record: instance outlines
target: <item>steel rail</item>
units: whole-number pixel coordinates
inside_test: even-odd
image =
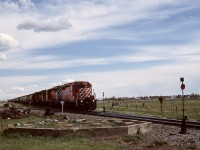
[[[90,111],[92,112],[84,111],[79,111],[81,112],[75,111],[67,111],[67,112],[80,114],[84,114],[97,116],[108,117],[124,119],[137,120],[141,121],[145,121],[155,123],[167,125],[177,126],[181,126],[182,122],[182,120],[172,119],[161,118],[152,116],[145,116],[139,115],[127,114],[115,112],[111,112],[107,111],[103,112]],[[200,129],[200,122],[192,121],[187,121],[187,127],[189,128],[193,128]],[[61,110],[59,109],[51,109],[51,112],[58,112]],[[32,110],[43,110],[45,109],[35,108],[29,108]],[[26,109],[21,107],[22,108],[15,108],[18,109]]]
[[[177,126],[181,126],[182,122],[182,120],[170,119],[164,119],[156,117],[146,116],[135,115],[125,114],[109,112],[100,112],[95,114],[99,116],[109,117],[125,119],[137,120],[151,122],[161,124]],[[195,128],[200,129],[200,122],[188,121],[187,122],[187,127],[190,128]]]

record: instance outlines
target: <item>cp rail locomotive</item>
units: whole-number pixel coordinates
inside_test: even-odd
[[[56,107],[61,106],[60,102],[62,101],[64,102],[64,106],[69,106],[76,109],[77,110],[95,110],[96,108],[96,101],[94,98],[94,93],[92,93],[92,86],[89,82],[85,81],[77,81],[75,82],[67,83],[62,85],[56,86],[52,88],[38,92],[16,98],[10,100],[11,102],[24,103],[22,104],[36,105],[44,107]]]

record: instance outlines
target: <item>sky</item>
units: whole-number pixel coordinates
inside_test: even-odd
[[[180,77],[184,77],[186,87],[183,94],[200,93],[200,0],[183,0],[179,1],[171,0],[0,0],[0,100],[5,100],[28,94],[69,82],[76,81],[89,81],[93,86],[93,88],[98,98],[102,98],[102,93],[104,92],[105,97],[130,97],[160,95],[174,95],[181,94],[180,83]]]

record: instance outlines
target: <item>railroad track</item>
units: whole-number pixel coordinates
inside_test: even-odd
[[[87,112],[83,111],[83,112],[72,111],[68,111],[66,112],[73,113],[82,114],[93,115],[97,116],[108,117],[124,119],[136,120],[145,121],[161,124],[167,125],[180,126],[181,126],[182,122],[182,120],[173,119],[169,119],[161,118],[150,116],[145,116],[129,114],[126,114],[114,112],[105,111],[107,112],[95,112],[97,111]],[[189,128],[193,128],[200,129],[200,122],[190,121],[187,122],[187,127]],[[44,111],[44,109],[36,108],[31,108],[31,110],[39,111],[38,110]],[[52,112],[59,112],[62,110],[58,109],[51,109]],[[24,108],[16,108],[19,109],[26,109]]]
[[[93,113],[99,116],[110,117],[116,118],[127,119],[136,120],[145,121],[161,124],[177,126],[181,126],[182,122],[182,120],[170,119],[164,119],[156,117],[146,116],[134,115],[118,113],[114,112],[116,113],[110,112],[100,112],[96,113]],[[191,121],[187,121],[187,127],[189,128],[193,128],[200,129],[200,122]]]

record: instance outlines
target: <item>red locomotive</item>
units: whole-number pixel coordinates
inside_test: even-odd
[[[89,82],[83,81],[77,81],[75,82],[67,83],[63,85],[53,87],[53,88],[45,90],[31,94],[16,98],[10,100],[11,102],[15,102],[32,105],[47,106],[55,107],[57,106],[61,106],[60,102],[63,101],[64,103],[64,105],[83,110],[95,110],[96,108],[96,99],[95,101],[94,96],[92,93],[92,86]]]

